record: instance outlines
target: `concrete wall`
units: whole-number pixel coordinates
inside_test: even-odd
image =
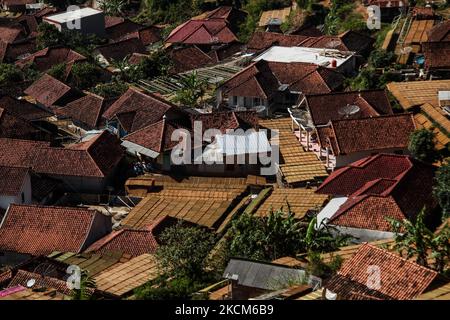
[[[32,192],[30,175],[27,173],[20,192],[15,196],[0,196],[0,208],[3,209],[7,209],[11,203],[18,204],[28,204],[32,203]],[[22,199],[22,192],[23,194],[23,202]]]
[[[95,34],[101,37],[105,35],[105,30],[104,13],[100,11],[98,14],[86,16],[80,19],[80,27],[79,31],[84,34]],[[43,21],[47,22],[47,23],[55,25],[60,32],[63,29],[70,29],[72,26],[72,23],[69,23],[69,27],[66,22],[61,24],[60,23],[46,19],[44,17]],[[48,18],[51,19],[51,17]]]
[[[97,213],[92,224],[90,232],[87,237],[82,249],[83,250],[90,246],[90,245],[98,240],[103,237],[112,232],[112,218],[107,216],[100,213]]]
[[[395,234],[395,233],[391,232],[387,232],[374,230],[354,228],[341,226],[332,225],[330,225],[334,227],[339,231],[344,234],[348,234],[356,238],[355,242],[359,243],[364,242],[369,242],[373,241],[386,239],[390,239],[394,238]]]

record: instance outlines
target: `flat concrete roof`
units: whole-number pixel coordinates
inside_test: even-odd
[[[335,59],[338,67],[344,63],[353,56],[354,52],[343,52],[335,49],[323,48],[295,47],[289,47],[273,46],[258,56],[253,59],[255,61],[264,60],[272,62],[281,62],[285,63],[298,62],[309,63],[323,66],[327,66],[331,65],[331,60]]]
[[[64,12],[44,17],[43,19],[59,23],[65,23],[70,22],[74,20],[93,15],[99,14],[103,12],[99,10],[88,7],[84,8],[77,10]]]

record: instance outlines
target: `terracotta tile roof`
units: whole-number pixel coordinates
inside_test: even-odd
[[[12,43],[8,43],[0,39],[0,61],[14,61],[18,57],[22,55],[27,54],[34,51],[36,46],[36,42],[35,38],[30,38],[18,41]]]
[[[272,46],[281,46],[285,47],[298,46],[300,43],[308,38],[307,36],[291,35],[287,35],[279,33],[267,32],[255,32],[252,36],[247,44],[247,50],[254,52],[258,52],[269,48]]]
[[[123,23],[125,20],[124,18],[115,16],[109,16],[105,15],[105,29],[110,28],[116,25]]]
[[[428,31],[428,41],[431,42],[443,42],[450,41],[450,20],[444,20],[443,22],[438,24]]]
[[[397,255],[384,250],[370,244],[365,244],[359,248],[352,258],[348,260],[344,263],[337,276],[335,276],[326,284],[326,288],[338,294],[338,299],[355,299],[359,300],[376,299],[410,300],[420,295],[429,288],[433,281],[438,278],[438,273],[402,258]],[[370,266],[378,266],[380,269],[380,286],[375,289],[369,289],[367,284],[370,279],[368,271]]]
[[[43,108],[29,102],[24,99],[17,99],[10,96],[2,96],[0,99],[0,108],[7,110],[12,113],[26,120],[31,121],[44,119],[53,116],[51,112]]]
[[[33,13],[32,15],[36,17],[37,18],[41,18],[52,13],[56,13],[57,11],[57,9],[53,7],[46,7]]]
[[[144,46],[148,46],[162,40],[161,35],[161,29],[155,26],[148,26],[146,27],[142,27],[138,30],[134,32],[127,34],[120,38],[120,40],[128,39],[133,38],[137,38],[141,41]]]
[[[45,74],[37,80],[23,92],[32,97],[45,106],[50,107],[67,94],[71,91],[71,88],[62,82],[58,80],[47,74]]]
[[[29,168],[23,167],[10,167],[0,166],[0,195],[5,196],[14,196],[14,197],[18,196],[24,187],[24,182],[26,178],[29,173]]]
[[[202,20],[190,20],[180,25],[172,31],[166,40],[166,43],[182,43],[186,44],[209,45],[220,43],[229,43],[238,41],[237,36],[231,31],[228,23],[222,19],[206,19]]]
[[[111,174],[123,156],[123,151],[120,145],[120,141],[113,135],[107,131],[103,131],[102,133],[92,138],[87,142],[77,144],[64,148],[54,148],[50,147],[41,149],[36,152],[36,157],[33,163],[33,170],[39,173],[44,173],[52,175],[92,177],[106,177]]]
[[[86,57],[74,51],[69,48],[63,47],[54,47],[52,48],[46,48],[39,51],[23,59],[16,62],[19,67],[24,67],[27,65],[35,64],[34,65],[38,71],[44,72],[48,70],[57,64],[67,64],[71,62],[80,61],[85,61]]]
[[[191,126],[193,129],[195,121],[200,121],[202,124],[202,128],[203,132],[209,129],[217,129],[224,133],[228,130],[242,129],[244,130],[252,128],[257,128],[258,124],[258,117],[255,111],[250,111],[227,111],[223,112],[219,111],[220,112],[207,113],[196,115],[191,115]]]
[[[365,35],[352,31],[348,31],[337,36],[310,36],[264,32],[255,32],[247,44],[247,49],[251,52],[259,52],[267,49],[273,46],[292,47],[297,46],[301,47],[324,48],[328,48],[332,47],[342,51],[348,51],[363,52],[370,48],[374,44],[374,39]]]
[[[11,288],[0,291],[0,300],[63,300],[67,297],[53,289],[50,289],[42,292],[40,291],[34,291],[31,289],[26,288],[22,286],[11,287]]]
[[[12,43],[18,40],[25,38],[25,36],[23,28],[19,26],[0,25],[0,40],[7,43]]]
[[[383,154],[366,158],[357,163],[336,171],[320,186],[317,192],[320,193],[350,196],[329,220],[330,224],[366,229],[384,231],[393,231],[386,217],[401,220],[405,219],[414,220],[421,209],[425,206],[431,211],[436,204],[431,194],[433,185],[434,167],[421,163],[406,156],[398,156]]]
[[[102,115],[117,99],[106,99],[92,93],[88,92],[86,96],[69,103],[64,107],[59,109],[58,112],[63,115],[72,119],[75,123],[79,123],[83,126],[87,128],[92,129],[97,128],[102,125],[103,121]]]
[[[128,60],[128,64],[129,63],[133,65],[136,65],[140,63],[146,59],[147,58],[149,58],[149,55],[137,53],[133,53]]]
[[[259,97],[265,99],[271,98],[277,94],[279,89],[282,84],[288,85],[290,92],[301,92],[305,94],[327,93],[337,89],[342,85],[344,79],[342,75],[335,71],[311,64],[303,63],[290,63],[268,62],[261,60],[252,64],[221,85],[222,90],[228,95],[250,97]]]
[[[450,69],[450,41],[445,42],[435,43],[434,42],[426,43],[424,44],[423,49],[424,54],[425,58],[425,66],[430,69]]]
[[[322,125],[326,124],[331,120],[336,120],[343,119],[344,115],[340,114],[340,109],[348,105],[357,105],[361,110],[355,115],[352,117],[362,118],[381,115],[389,115],[393,113],[389,100],[385,91],[383,90],[366,90],[368,91],[352,92],[344,92],[310,95],[305,96],[308,109],[311,115],[312,120],[315,125]]]
[[[180,73],[191,70],[199,68],[214,62],[212,58],[194,45],[195,46],[187,46],[189,47],[171,49],[168,54],[173,62],[173,66],[171,71],[174,73]]]
[[[24,140],[10,139],[0,139],[0,165],[11,166],[21,166],[32,167],[33,171],[43,174],[62,176],[96,177],[101,178],[105,177],[112,173],[117,164],[123,158],[123,151],[120,145],[120,140],[105,130],[103,133],[98,135],[87,142],[71,146],[67,148],[58,148],[50,147],[49,143]]]
[[[368,183],[375,180],[382,179],[399,179],[408,171],[412,169],[417,162],[408,156],[389,154],[378,154],[378,155],[367,157],[352,163],[345,167],[338,169],[331,173],[329,177],[321,184],[317,191],[319,193],[334,195],[348,196],[358,191]]]
[[[35,255],[46,255],[56,250],[61,251],[65,251],[80,252],[98,238],[103,235],[111,229],[111,222],[97,211],[79,208],[59,207],[32,205],[21,205],[11,204],[5,216],[0,229],[0,248],[4,250]],[[94,227],[94,221],[98,223]]]
[[[148,230],[137,230],[129,228],[125,228],[118,231],[114,231],[110,234],[102,238],[87,248],[85,252],[94,252],[103,254],[109,252],[120,252],[128,254],[134,257],[147,253],[154,253],[156,250],[158,245],[152,232]]]
[[[20,166],[31,167],[33,163],[34,159],[36,155],[36,151],[42,148],[45,148],[50,146],[49,142],[25,140],[12,139],[4,138],[0,138],[0,165],[5,166]]]
[[[43,276],[39,274],[23,270],[19,270],[9,284],[7,288],[12,288],[16,287],[20,285],[21,286],[26,287],[29,280],[34,279],[35,281],[33,288],[37,288],[53,289],[57,290],[61,294],[66,295],[70,295],[71,291],[68,287],[66,281],[51,277],[47,276]]]
[[[327,200],[328,196],[315,193],[314,189],[299,188],[287,189],[275,188],[270,195],[262,204],[258,209],[255,214],[259,216],[267,216],[270,210],[277,211],[283,207],[286,213],[288,203],[296,218],[302,219],[308,212],[322,207]]]
[[[164,119],[160,121],[135,131],[132,133],[122,138],[122,139],[133,143],[153,151],[159,153],[172,149],[172,148],[179,143],[176,141],[172,141],[171,138],[173,132],[181,127],[174,123],[172,123]]]
[[[177,108],[169,102],[162,99],[154,95],[149,95],[130,87],[102,116],[109,120],[118,117],[123,127],[130,133],[161,120],[166,113]],[[122,118],[123,114],[127,117]],[[125,123],[121,122],[126,119]]]
[[[4,109],[0,107],[0,137],[4,138],[27,139],[34,139],[38,133],[38,129],[33,126],[30,122],[13,113],[8,110]]]
[[[326,139],[334,139],[336,143],[332,146],[334,155],[349,154],[360,152],[371,151],[396,148],[399,149],[407,149],[410,135],[416,129],[414,119],[412,114],[401,114],[399,115],[392,115],[369,118],[335,120],[331,122],[332,133]],[[325,142],[321,140],[322,145]]]
[[[95,48],[95,52],[97,52],[103,56],[110,64],[113,61],[122,61],[125,57],[130,56],[134,53],[146,54],[147,52],[146,48],[138,38],[131,38],[129,39],[121,40],[113,43],[100,46]]]
[[[118,296],[123,296],[128,294],[140,286],[156,278],[159,274],[156,262],[154,256],[150,254],[143,254],[113,268],[107,271],[101,273],[95,277],[95,280],[98,290],[103,291]]]
[[[420,106],[426,103],[436,106],[439,106],[438,97],[438,91],[450,90],[450,80],[432,80],[428,81],[419,81],[397,82],[392,82],[387,84],[387,88],[398,101],[402,107],[406,110],[416,106]]]

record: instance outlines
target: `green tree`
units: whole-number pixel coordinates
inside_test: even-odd
[[[447,219],[450,218],[450,163],[448,160],[437,170],[436,174],[435,185],[433,191],[434,195],[437,199],[439,203],[442,210],[443,215],[443,219]]]
[[[337,250],[339,247],[347,245],[353,237],[341,233],[336,229],[326,225],[322,222],[321,226],[317,226],[317,215],[309,223],[305,236],[302,241],[304,249],[308,252],[328,252]]]
[[[79,63],[75,63],[72,68],[71,73],[71,78],[74,86],[82,90],[90,88],[100,82],[101,77],[101,73],[98,67],[92,63],[86,62]]]
[[[128,88],[128,84],[118,81],[113,81],[111,82],[98,84],[90,90],[94,93],[107,99],[110,98],[115,98],[120,96],[124,93],[125,93]]]
[[[0,86],[2,87],[6,87],[11,86],[18,82],[24,81],[24,77],[22,72],[19,68],[12,64],[10,64],[0,63]]]
[[[106,15],[113,16],[117,16],[122,15],[126,4],[124,0],[101,0],[97,1],[99,2],[100,9],[104,11]]]
[[[205,94],[207,86],[207,83],[199,77],[196,71],[195,71],[180,79],[181,88],[176,94],[175,101],[179,103],[184,106],[195,107],[199,105]]]
[[[287,213],[282,210],[270,211],[267,217],[260,217],[245,213],[232,223],[231,230],[231,238],[229,244],[230,256],[238,256],[258,260],[273,260],[283,256],[292,256],[301,250],[302,238],[303,233],[300,222],[295,219],[295,215],[288,209]]]
[[[36,44],[38,49],[42,49],[48,47],[62,45],[65,43],[64,35],[53,25],[48,23],[41,23],[38,27],[38,32],[36,40]]]
[[[63,63],[52,66],[52,68],[47,71],[48,74],[57,79],[64,82],[65,81],[66,69],[66,65]]]
[[[414,222],[406,219],[399,221],[391,218],[387,218],[391,225],[392,230],[396,233],[395,238],[395,244],[394,249],[398,251],[400,254],[408,259],[415,257],[417,263],[428,268],[428,254],[427,252],[430,246],[430,242],[433,234],[425,225],[425,208],[420,211],[420,212]]]
[[[382,68],[390,66],[396,60],[396,56],[394,52],[381,49],[377,49],[373,51],[372,52],[369,57],[369,64],[374,67],[377,68]]]
[[[160,238],[161,245],[156,252],[156,256],[160,270],[165,275],[169,277],[180,278],[186,277],[192,280],[202,279],[206,273],[204,267],[206,262],[206,258],[213,247],[215,242],[215,236],[210,232],[204,229],[197,227],[189,227],[181,224],[177,224],[164,230]]]
[[[447,223],[441,228],[434,233],[428,229],[425,223],[425,207],[419,213],[414,222],[406,219],[400,221],[390,218],[386,219],[390,222],[393,231],[396,233],[394,249],[402,256],[408,259],[415,258],[416,262],[423,266],[432,268],[442,273],[449,262],[450,256],[450,228]],[[431,266],[429,260],[434,260]]]
[[[94,279],[89,275],[87,271],[83,270],[81,274],[80,284],[80,288],[78,289],[73,289],[71,295],[71,299],[74,300],[91,300],[93,292],[94,292],[96,288],[96,284]]]
[[[440,157],[435,147],[435,133],[429,130],[425,129],[420,129],[413,132],[410,136],[408,148],[411,153],[415,158],[428,163],[433,163]]]

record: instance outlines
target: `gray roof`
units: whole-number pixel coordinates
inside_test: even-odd
[[[232,258],[229,262],[224,272],[223,277],[228,279],[237,280],[239,285],[268,290],[277,290],[288,287],[295,284],[306,283],[308,282],[308,277],[305,271],[301,269],[297,269],[279,265],[268,263],[251,261],[243,259]]]

